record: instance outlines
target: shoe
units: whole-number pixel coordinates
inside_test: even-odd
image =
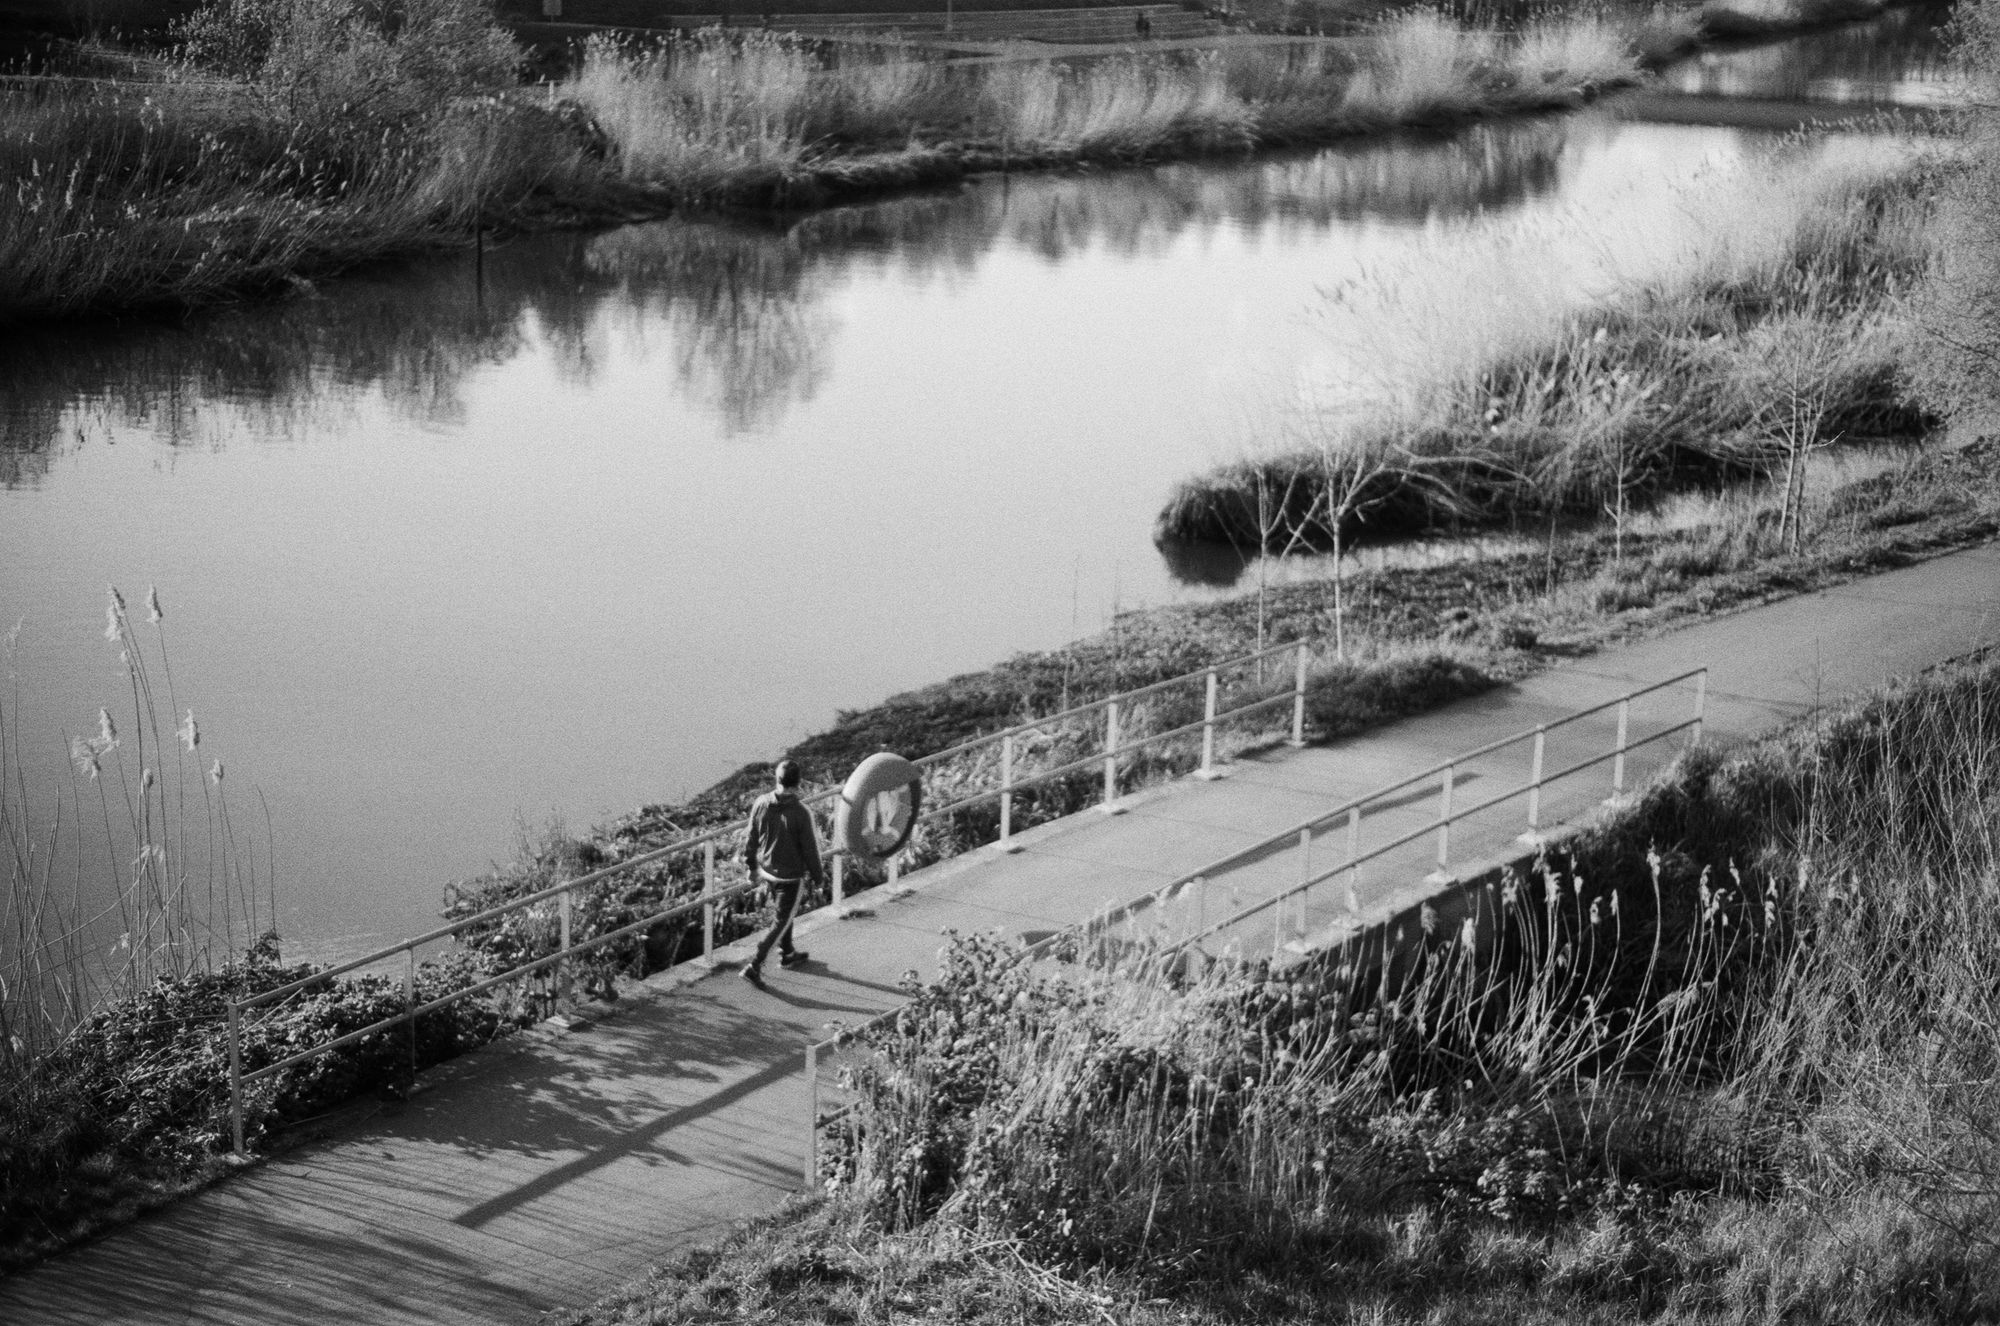
[[[780,955],[780,963],[782,967],[789,968],[801,965],[808,961],[809,955],[805,950],[794,950]]]
[[[760,964],[753,962],[744,965],[740,970],[739,974],[741,978],[758,987],[764,984]]]

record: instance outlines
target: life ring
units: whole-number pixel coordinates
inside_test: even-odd
[[[840,848],[850,855],[880,862],[901,850],[913,832],[921,807],[921,771],[915,764],[893,753],[881,752],[864,759],[843,786],[836,815],[835,836]]]

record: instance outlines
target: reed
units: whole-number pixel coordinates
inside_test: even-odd
[[[17,709],[0,707],[0,827],[7,849],[6,888],[0,902],[7,943],[0,956],[0,1061],[19,1074],[97,1009],[165,979],[181,979],[239,951],[275,924],[275,875],[268,827],[232,808],[224,763],[205,748],[196,712],[179,704],[167,647],[165,614],[156,590],[147,591],[144,628],[132,620],[121,593],[107,592],[105,639],[117,652],[126,687],[125,701],[100,709],[94,733],[69,738],[73,779],[39,806],[31,804]]]
[[[155,589],[134,609],[115,588],[107,591],[105,639],[119,666],[123,695],[100,710],[90,730],[69,738],[69,776],[44,787],[24,746],[18,691],[0,700],[0,961],[0,1275],[213,1179],[229,1146],[229,1003],[311,976],[313,966],[282,963],[276,929],[279,890],[272,821],[253,787],[248,807],[172,671],[166,611]],[[258,1084],[245,1101],[246,1138],[254,1148],[272,1131],[372,1089],[406,1087],[410,1075],[547,1013],[551,991],[530,987],[462,1000],[390,1035],[371,1036]],[[242,1026],[242,1064],[251,1070],[408,1008],[402,980],[361,975],[314,985],[309,994],[258,1009]],[[427,959],[415,969],[415,996],[425,1002],[465,988],[490,973],[477,956],[459,951]]]
[[[0,706],[0,844],[7,860],[0,888],[0,1194],[0,1266],[13,1262],[18,1239],[39,1220],[117,1189],[110,1208],[151,1183],[76,1167],[104,1147],[106,1086],[144,1098],[147,1084],[180,1067],[171,1053],[134,1053],[132,1043],[92,1059],[77,1048],[98,1039],[117,1009],[131,1012],[154,1051],[173,1036],[161,1027],[160,992],[199,983],[274,927],[277,889],[270,826],[258,795],[246,814],[193,709],[182,704],[171,667],[165,610],[156,591],[148,589],[139,621],[116,588],[107,591],[105,638],[119,663],[125,693],[100,710],[91,732],[69,738],[70,779],[45,789],[28,773],[17,693]]]

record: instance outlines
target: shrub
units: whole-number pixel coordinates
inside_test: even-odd
[[[406,116],[459,95],[501,88],[511,83],[520,57],[508,36],[492,24],[491,5],[483,0],[209,0],[182,28],[188,54],[198,62],[263,84],[292,114],[308,118],[330,114],[351,118]]]

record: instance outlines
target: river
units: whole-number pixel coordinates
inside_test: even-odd
[[[67,769],[66,743],[126,696],[116,648],[102,637],[105,585],[137,602],[158,585],[177,700],[202,721],[202,760],[224,758],[240,822],[262,842],[266,801],[288,953],[342,955],[431,924],[441,885],[507,855],[518,823],[581,826],[640,803],[673,800],[887,695],[1097,631],[1116,610],[1223,594],[1240,564],[1165,557],[1149,541],[1152,518],[1176,481],[1279,435],[1301,407],[1421,387],[1426,371],[1631,282],[1670,274],[1692,244],[1740,222],[1776,160],[1798,177],[1875,162],[1901,149],[1879,134],[1780,144],[1765,131],[1627,121],[1614,102],[1574,115],[1244,162],[1002,179],[780,223],[667,221],[600,234],[527,238],[458,258],[378,268],[284,298],[172,322],[45,329],[0,342],[0,628],[18,626],[9,711],[35,800]],[[1667,80],[1687,93],[1916,100],[1938,79],[1934,44],[1896,16],[1900,44],[1845,35],[1702,58]]]

